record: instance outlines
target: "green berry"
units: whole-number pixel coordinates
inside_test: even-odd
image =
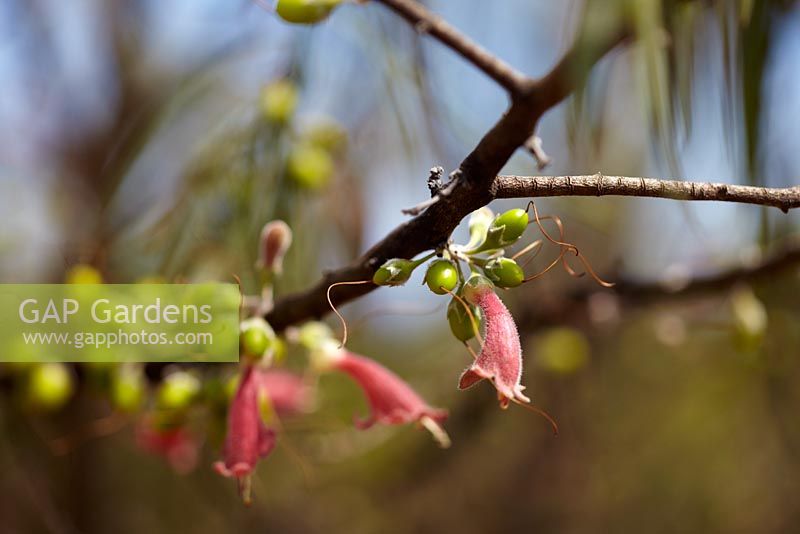
[[[286,170],[288,178],[301,188],[316,190],[323,188],[329,181],[334,169],[334,164],[330,155],[326,150],[309,144],[296,146],[290,153],[287,159]]]
[[[469,254],[473,254],[501,249],[514,243],[521,237],[528,225],[529,219],[526,211],[521,209],[511,209],[495,217],[486,231],[484,240],[477,246],[467,251]]]
[[[475,330],[478,325],[473,325],[473,322],[466,310],[464,304],[454,297],[450,302],[447,309],[447,318],[452,333],[458,339],[465,342],[471,339],[475,336]],[[480,309],[473,305],[469,305],[475,321],[480,321]]]
[[[306,130],[303,137],[307,143],[325,150],[331,153],[336,153],[340,152],[346,147],[347,141],[347,131],[338,123],[332,119],[323,119],[317,121]]]
[[[296,108],[298,99],[298,92],[296,86],[290,80],[278,80],[264,87],[261,94],[260,101],[261,110],[265,118],[270,122],[281,124],[288,122],[291,118]]]
[[[555,374],[570,374],[579,370],[588,363],[590,355],[590,345],[585,335],[578,330],[571,328],[563,327],[549,330],[540,336],[535,343],[536,360],[539,366]]]
[[[527,212],[519,208],[509,210],[497,216],[490,227],[503,230],[500,235],[500,242],[501,246],[507,246],[514,243],[521,237],[528,225],[529,219]]]
[[[425,276],[425,281],[432,292],[436,294],[442,295],[452,291],[457,287],[459,278],[457,266],[449,260],[440,259],[432,262],[429,266]]]
[[[27,389],[27,395],[30,402],[38,408],[48,410],[55,410],[63,406],[71,396],[74,390],[73,377],[69,369],[63,363],[44,363],[34,367],[28,376]]]
[[[284,20],[291,23],[304,24],[312,24],[320,22],[329,16],[332,11],[342,0],[278,0],[276,7],[276,13]]]
[[[137,365],[123,364],[118,367],[114,372],[112,376],[110,395],[111,403],[120,411],[129,413],[134,412],[141,406],[144,400],[146,388],[145,381],[141,367]]]
[[[419,264],[415,261],[398,258],[393,258],[385,262],[374,274],[373,279],[373,283],[380,286],[397,286],[404,285],[412,275],[413,271]]]
[[[314,350],[329,340],[334,339],[334,334],[330,327],[326,324],[318,321],[312,321],[306,323],[300,327],[297,339],[300,345],[309,350]]]
[[[84,264],[79,264],[72,267],[67,273],[65,278],[66,284],[103,284],[103,279],[101,273],[92,266]]]
[[[201,389],[201,384],[197,377],[187,372],[180,371],[171,374],[165,378],[158,391],[158,405],[162,408],[172,410],[179,410],[187,408],[195,398]]]
[[[489,261],[484,268],[484,270],[489,279],[493,281],[497,287],[510,288],[519,286],[523,282],[525,277],[522,269],[513,259],[501,257]]]
[[[271,344],[271,340],[267,333],[264,329],[257,326],[251,326],[244,331],[241,335],[240,344],[241,353],[248,356],[259,357],[263,355],[269,348]]]

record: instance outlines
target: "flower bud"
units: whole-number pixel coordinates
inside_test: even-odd
[[[261,110],[264,116],[268,121],[279,124],[283,124],[289,121],[294,113],[298,99],[297,89],[293,82],[289,80],[277,80],[264,87],[261,94],[260,101]]]
[[[66,365],[62,363],[44,363],[35,366],[31,369],[27,379],[26,399],[36,408],[49,411],[53,411],[62,407],[69,399],[74,391],[73,375]]]
[[[254,317],[241,322],[240,328],[240,351],[243,356],[259,359],[263,357],[273,350],[275,343],[275,333],[268,323],[259,317]]]
[[[477,253],[500,249],[508,246],[516,242],[522,235],[527,227],[529,220],[527,212],[521,209],[511,209],[497,216],[492,222],[487,231],[486,239],[476,248],[469,251],[471,253]]]
[[[496,217],[492,224],[492,228],[503,228],[501,242],[506,246],[515,242],[520,238],[526,229],[529,222],[528,213],[524,210],[516,208],[507,211]]]
[[[314,24],[326,19],[341,0],[278,0],[276,7],[276,13],[284,20],[291,23],[304,24]]]
[[[192,374],[183,371],[179,371],[171,374],[166,377],[159,388],[157,396],[158,406],[163,409],[172,410],[181,410],[189,407],[201,389],[201,384],[198,378]]]
[[[455,289],[458,284],[458,271],[456,266],[452,261],[442,259],[431,262],[425,276],[425,282],[433,293],[441,295],[445,294]]]
[[[470,239],[465,248],[471,249],[480,245],[486,240],[488,230],[494,218],[494,214],[491,209],[487,207],[483,207],[473,212],[470,217],[469,222],[469,227]]]
[[[732,292],[731,299],[731,310],[733,318],[733,340],[736,347],[743,352],[753,352],[762,344],[768,325],[768,316],[764,305],[749,287],[739,287]]]
[[[476,324],[474,324],[472,319],[462,303],[455,298],[453,298],[448,305],[447,312],[447,318],[452,334],[459,340],[465,342],[473,338],[476,330],[479,326],[480,316],[480,310],[477,306],[469,305]]]
[[[404,285],[412,275],[413,271],[419,264],[413,261],[399,258],[395,258],[386,261],[375,273],[373,277],[373,283],[380,286],[397,286]]]
[[[266,224],[263,228],[260,237],[259,259],[257,263],[258,267],[272,273],[278,274],[282,273],[283,259],[292,242],[292,232],[290,228],[284,221],[279,220],[275,220]]]
[[[484,268],[487,277],[494,282],[496,286],[503,288],[510,288],[519,286],[524,280],[524,273],[521,267],[513,259],[501,257],[489,261]]]
[[[103,279],[101,273],[95,268],[86,264],[78,264],[70,268],[65,277],[65,282],[68,284],[103,284]]]
[[[346,147],[347,141],[347,131],[337,122],[332,119],[323,119],[317,121],[308,128],[304,133],[303,137],[306,142],[314,146],[318,147],[331,153],[336,153],[340,152]]]
[[[334,333],[328,325],[322,322],[316,321],[311,321],[304,324],[298,331],[297,340],[301,346],[310,351],[315,350],[328,341],[334,339]]]
[[[134,364],[120,364],[113,372],[111,376],[110,393],[110,399],[113,406],[118,410],[122,412],[129,413],[136,412],[142,405],[145,397],[146,387],[142,366]]]
[[[287,177],[301,188],[312,190],[319,190],[327,184],[333,174],[334,164],[330,155],[326,150],[310,144],[304,144],[294,147],[287,158],[286,169]]]
[[[561,327],[548,330],[539,337],[534,346],[534,352],[537,364],[544,369],[555,374],[567,375],[577,372],[588,363],[590,355],[590,345],[585,335],[577,329],[565,327]]]

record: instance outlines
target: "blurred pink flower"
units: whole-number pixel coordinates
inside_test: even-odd
[[[230,405],[228,417],[228,428],[223,451],[224,460],[214,463],[215,470],[223,476],[236,478],[239,484],[239,490],[246,504],[250,502],[250,477],[259,459],[268,455],[275,446],[276,434],[274,430],[265,426],[261,416],[259,396],[265,393],[262,382],[264,371],[255,365],[249,365],[244,370],[235,396]]]
[[[312,402],[311,389],[301,376],[285,370],[271,369],[260,373],[260,382],[266,391],[272,407],[279,416],[295,414],[308,411]]]
[[[484,379],[490,380],[497,390],[501,407],[506,408],[511,400],[530,404],[530,399],[521,392],[526,388],[521,385],[522,367],[522,356],[519,336],[512,316],[495,292],[490,284],[479,284],[468,293],[469,300],[480,307],[485,319],[485,331],[482,349],[476,360],[462,375],[459,382],[459,389],[465,389]]]
[[[371,359],[343,350],[339,354],[332,363],[333,368],[347,374],[357,382],[366,395],[371,411],[370,415],[365,419],[355,419],[356,428],[365,429],[376,423],[390,425],[396,425],[414,422],[424,426],[433,436],[442,447],[449,447],[450,441],[441,424],[447,417],[447,411],[432,408],[404,381],[391,371]]]
[[[175,471],[182,474],[192,471],[197,466],[199,443],[197,439],[185,426],[173,426],[159,425],[153,417],[145,417],[139,421],[135,429],[136,441],[139,448],[147,452],[164,457]]]

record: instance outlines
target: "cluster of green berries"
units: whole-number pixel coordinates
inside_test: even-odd
[[[289,181],[301,189],[310,190],[318,190],[324,188],[329,182],[335,171],[335,158],[342,150],[346,143],[346,133],[340,125],[331,120],[317,121],[293,137],[293,142],[285,160],[285,175]],[[294,118],[299,99],[299,91],[294,82],[288,79],[279,79],[268,84],[262,90],[259,103],[261,115],[267,123],[282,129],[289,129]]]
[[[441,257],[430,261],[423,281],[432,292],[439,295],[450,294],[455,295],[448,306],[447,315],[451,330],[455,337],[463,341],[471,339],[475,332],[474,320],[480,320],[479,307],[470,306],[470,313],[459,298],[465,284],[461,268],[462,263],[466,264],[471,272],[484,277],[500,288],[512,288],[520,285],[526,280],[523,270],[514,259],[505,256],[505,249],[519,241],[528,225],[529,219],[527,212],[521,209],[512,209],[496,216],[487,207],[472,213],[470,220],[470,241],[465,245],[448,245],[441,253]],[[382,286],[400,286],[407,282],[416,268],[432,258],[437,253],[432,253],[416,260],[396,258],[386,261],[374,274],[372,282]]]

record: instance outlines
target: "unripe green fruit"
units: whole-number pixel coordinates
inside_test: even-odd
[[[145,395],[146,386],[141,366],[124,364],[116,368],[112,377],[110,395],[111,403],[120,411],[129,413],[137,411],[143,403]]]
[[[165,378],[158,392],[158,405],[162,408],[172,410],[180,410],[188,407],[192,402],[200,391],[201,387],[200,381],[193,375],[186,372],[175,372]]]
[[[458,271],[456,265],[449,260],[440,259],[432,262],[429,266],[425,276],[425,281],[432,292],[436,294],[442,295],[454,290],[458,284]]]
[[[476,330],[479,326],[480,316],[480,309],[473,305],[469,305],[474,318],[476,322],[475,325],[466,310],[463,303],[454,298],[450,302],[447,309],[447,318],[451,331],[455,337],[461,341],[465,342],[473,338]]]
[[[564,375],[573,373],[581,369],[588,363],[590,355],[590,345],[584,334],[576,329],[563,327],[549,330],[542,334],[535,343],[536,360],[538,365],[551,372]]]
[[[263,356],[272,345],[272,340],[265,329],[255,325],[253,325],[244,330],[241,335],[240,340],[240,351],[242,355],[257,357]]]
[[[501,246],[506,246],[514,243],[521,237],[527,227],[529,220],[528,213],[524,210],[516,208],[507,211],[497,216],[490,227],[495,228],[502,228],[502,232],[500,235],[500,242]]]
[[[501,257],[489,261],[484,268],[486,274],[498,287],[507,288],[517,287],[523,282],[525,277],[522,269],[513,259]]]
[[[272,345],[273,353],[272,362],[275,364],[279,364],[285,360],[288,352],[288,348],[286,342],[282,338],[276,337],[272,341]]]
[[[334,338],[334,334],[330,327],[326,324],[318,321],[311,321],[300,327],[297,339],[301,345],[310,351],[316,349],[327,341]]]
[[[313,190],[319,189],[327,185],[334,170],[334,164],[332,158],[326,150],[312,145],[301,145],[294,148],[290,153],[287,159],[286,170],[288,178],[300,187]]]
[[[332,11],[342,0],[278,0],[276,7],[276,12],[281,18],[290,23],[307,24],[312,24],[320,22],[329,16]]]
[[[332,119],[322,119],[310,126],[304,133],[303,138],[307,143],[332,153],[337,153],[342,151],[347,145],[347,131],[337,122]]]
[[[28,376],[27,387],[27,398],[37,408],[48,410],[55,410],[63,406],[71,396],[74,390],[73,377],[68,368],[63,363],[44,363],[34,367]]]
[[[414,269],[418,266],[417,262],[400,258],[393,258],[385,262],[374,274],[373,279],[373,283],[380,286],[399,286],[405,284],[411,276]]]
[[[83,264],[79,264],[72,267],[67,273],[65,278],[66,284],[102,284],[103,282],[102,276],[99,271],[90,265]]]
[[[290,120],[296,108],[298,99],[298,92],[296,86],[290,80],[278,80],[264,87],[261,94],[260,101],[261,110],[264,116],[268,121],[279,124],[284,124]]]

